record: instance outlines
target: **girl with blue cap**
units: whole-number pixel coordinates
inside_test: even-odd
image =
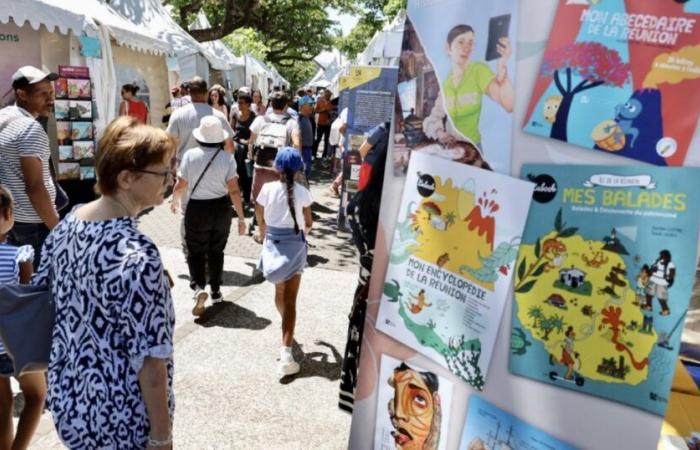
[[[309,190],[295,181],[295,177],[305,167],[299,151],[290,147],[284,147],[277,153],[274,164],[275,168],[280,175],[280,181],[264,183],[256,200],[256,210],[258,217],[262,217],[261,230],[265,237],[259,267],[266,279],[275,285],[275,302],[282,319],[282,344],[278,373],[280,377],[296,374],[301,368],[292,355],[293,336],[296,318],[296,300],[300,284],[301,275],[306,264],[307,250],[306,237],[312,226],[312,216],[310,207],[313,201]],[[303,232],[300,226],[302,219],[304,226]]]

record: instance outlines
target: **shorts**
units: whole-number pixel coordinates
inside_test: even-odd
[[[660,300],[668,300],[668,287],[663,285],[657,284],[651,281],[647,287],[647,294]]]
[[[8,378],[14,376],[14,370],[15,372],[14,363],[12,359],[7,353],[2,353],[4,354],[0,354],[0,377]]]

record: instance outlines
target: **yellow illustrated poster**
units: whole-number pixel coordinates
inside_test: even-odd
[[[390,260],[377,320],[378,329],[439,363],[480,391],[483,387],[504,305],[507,300],[517,252],[533,190],[531,183],[418,152],[411,157],[397,224],[391,246]]]

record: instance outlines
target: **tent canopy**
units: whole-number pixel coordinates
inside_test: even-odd
[[[111,36],[119,45],[128,47],[142,52],[153,53],[164,53],[168,52],[168,46],[160,41],[156,36],[151,34],[145,29],[140,29],[116,12],[108,5],[99,0],[83,0],[70,2],[58,0],[25,0],[21,2],[14,1],[0,0],[0,22],[7,23],[11,19],[20,27],[27,21],[33,29],[38,30],[42,24],[50,31],[57,29],[64,35],[71,31],[74,35],[79,36],[86,32],[91,35],[97,34],[97,24],[105,26]]]
[[[160,0],[111,0],[110,5],[123,16],[127,18],[138,27],[150,30],[158,39],[167,43],[171,53],[179,57],[185,57],[199,53],[205,57],[214,70],[227,70],[230,66],[225,59],[211,52],[198,42],[175,22],[168,11],[161,5]]]
[[[405,11],[401,11],[382,31],[377,31],[364,51],[358,55],[356,63],[359,65],[392,66],[398,66],[401,50],[405,20],[406,16]]]

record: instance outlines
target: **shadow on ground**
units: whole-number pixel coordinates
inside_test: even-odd
[[[207,308],[205,312],[202,316],[195,320],[195,323],[205,328],[219,327],[224,328],[246,329],[255,330],[262,330],[268,327],[272,322],[266,318],[257,316],[256,313],[241,306],[235,303],[227,301],[222,301]]]
[[[280,380],[280,384],[289,384],[300,378],[320,377],[328,379],[330,381],[336,381],[340,379],[342,364],[342,358],[340,354],[334,346],[324,341],[316,341],[314,344],[320,347],[326,347],[329,351],[319,351],[304,353],[300,345],[294,340],[292,351],[295,360],[299,362],[301,369],[299,373],[291,376],[286,376]],[[332,357],[334,361],[329,360]]]

